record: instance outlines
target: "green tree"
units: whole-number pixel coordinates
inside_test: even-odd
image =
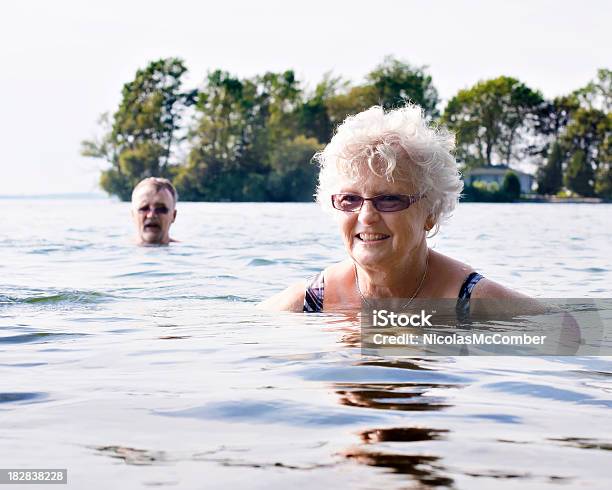
[[[255,96],[256,88],[249,80],[243,81],[219,69],[208,74],[205,84],[198,94],[195,124],[189,132],[190,147],[186,165],[179,169],[175,178],[175,184],[179,193],[189,200],[234,200],[240,195],[242,184],[238,185],[235,181],[239,173],[240,160],[246,152],[246,148],[252,135],[249,126],[250,115],[256,104]]]
[[[370,85],[357,86],[347,88],[342,92],[337,94],[327,99],[326,104],[327,109],[331,122],[334,127],[342,123],[347,116],[356,114],[368,108],[378,104],[378,101],[374,87]]]
[[[187,71],[182,61],[176,58],[168,58],[152,62],[144,69],[138,70],[133,81],[125,84],[122,91],[122,99],[118,110],[114,113],[110,127],[100,140],[83,141],[82,146],[82,155],[101,158],[110,163],[110,168],[102,173],[100,182],[103,189],[125,200],[130,198],[132,188],[141,179],[150,176],[171,176],[173,169],[171,159],[173,149],[180,139],[180,123],[185,108],[194,103],[196,93],[192,91],[185,92],[181,90],[183,74]]]
[[[514,164],[522,160],[528,153],[528,139],[534,135],[541,107],[544,102],[542,95],[514,78],[502,76],[495,79],[480,82],[468,89],[462,90],[448,102],[442,120],[457,133],[458,138],[457,157],[470,167],[498,163]]]
[[[311,161],[316,151],[321,150],[321,145],[318,140],[301,135],[275,148],[271,156],[271,171],[268,177],[268,194],[271,201],[312,201],[318,174],[318,169]]]
[[[297,136],[300,129],[299,110],[302,103],[302,92],[293,72],[269,73],[249,79],[239,79],[226,72],[216,71],[209,74],[199,94],[196,109],[196,124],[190,133],[190,148],[187,165],[177,173],[177,185],[180,192],[201,200],[261,201],[275,198],[270,195],[269,174],[274,171],[274,152]]]
[[[339,124],[349,115],[358,113],[374,105],[380,105],[387,109],[398,107],[410,102],[420,105],[428,118],[434,118],[439,115],[437,107],[439,103],[439,98],[437,90],[433,84],[432,78],[426,71],[427,67],[416,67],[395,58],[388,56],[365,77],[366,84],[354,86],[346,86],[344,91],[328,98],[327,107],[333,125]]]
[[[539,156],[541,159],[540,163],[544,165],[550,152],[552,145],[559,141],[560,137],[569,123],[573,114],[580,106],[580,101],[576,94],[573,93],[568,95],[557,97],[551,101],[546,101],[540,105],[535,121],[534,130],[535,136],[528,148],[528,153]]]
[[[609,159],[606,164],[599,167],[597,171],[595,183],[595,193],[600,197],[607,199],[612,199],[612,166]]]
[[[331,138],[333,134],[334,124],[329,104],[330,99],[334,98],[338,93],[347,84],[339,77],[333,77],[330,73],[326,73],[320,83],[318,83],[313,93],[305,97],[305,101],[297,108],[297,116],[301,132],[308,138],[315,138],[321,143],[327,143]]]
[[[600,197],[608,198],[612,197],[612,163],[610,153],[610,135],[612,131],[612,71],[605,69],[599,69],[596,78],[584,87],[574,92],[575,97],[580,101],[581,107],[572,114],[572,118],[563,136],[564,143],[569,154],[582,153],[583,165],[591,168],[585,169],[585,173],[593,172],[594,176],[593,192]]]
[[[561,139],[562,144],[571,157],[568,166],[566,176],[569,188],[581,195],[592,196],[595,192],[607,194],[607,182],[610,170],[610,135],[612,127],[612,114],[603,112],[597,109],[579,108],[574,114]]]
[[[600,68],[596,78],[585,86],[565,96],[559,97],[545,104],[542,108],[537,129],[539,140],[532,147],[537,149],[539,144],[540,153],[550,155],[545,165],[538,170],[539,191],[550,193],[560,187],[558,174],[561,168],[566,167],[566,181],[571,183],[573,191],[586,195],[596,194],[605,197],[609,195],[610,165],[609,147],[612,71]],[[553,147],[549,150],[551,143]]]
[[[608,114],[612,109],[612,71],[608,69],[599,69],[596,78],[590,82],[583,88],[576,91],[575,94],[585,108],[596,109]]]
[[[502,190],[509,200],[514,201],[520,199],[521,189],[520,181],[516,173],[512,172],[508,172],[504,177],[502,186]]]
[[[253,128],[259,130],[258,136],[252,143],[255,158],[266,165],[270,163],[268,158],[272,151],[283,142],[298,134],[300,128],[296,113],[302,102],[302,92],[299,83],[291,69],[282,73],[266,73],[262,76],[255,77],[254,82],[257,88],[257,107],[254,113]]]
[[[432,78],[427,72],[427,67],[416,67],[388,55],[382,63],[367,75],[366,79],[373,88],[377,103],[387,109],[395,108],[404,105],[408,100],[422,107],[426,115],[432,118],[439,116],[438,108],[439,98],[437,90],[433,85]]]
[[[557,140],[552,146],[548,156],[546,164],[542,166],[538,169],[537,178],[538,192],[541,194],[555,194],[561,190],[563,183],[563,171],[564,153],[561,146]]]
[[[98,124],[102,131],[102,137],[90,140],[85,140],[81,142],[81,153],[83,156],[102,159],[114,165],[118,160],[119,156],[117,151],[118,149],[112,138],[112,121],[109,113],[103,113],[98,120]]]
[[[543,103],[538,128],[539,132],[558,138],[569,123],[575,111],[580,108],[580,101],[575,92],[571,94],[554,98],[551,102]]]
[[[565,176],[565,184],[567,188],[582,196],[589,197],[594,197],[594,174],[593,169],[586,161],[584,150],[577,150],[572,156],[569,161]]]

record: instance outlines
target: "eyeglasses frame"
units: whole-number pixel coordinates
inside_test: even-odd
[[[352,193],[340,193],[336,194],[332,194],[331,199],[332,207],[337,210],[347,213],[359,213],[364,205],[365,201],[372,201],[373,206],[376,211],[382,213],[392,213],[402,211],[408,208],[417,202],[421,199],[427,196],[424,194],[414,194],[410,195],[406,194],[382,194],[368,198]],[[382,211],[378,209],[374,203],[375,199],[387,196],[399,196],[403,197],[408,198],[408,205],[404,208],[393,211]],[[361,197],[362,201],[360,206],[357,210],[349,211],[337,208],[334,204],[334,196],[344,196],[349,195]]]

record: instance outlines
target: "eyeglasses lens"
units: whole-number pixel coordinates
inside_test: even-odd
[[[333,205],[336,209],[341,210],[347,212],[354,212],[360,209],[363,203],[363,197],[356,195],[345,194],[343,195],[336,195],[332,196]]]
[[[399,211],[405,209],[409,206],[409,202],[404,197],[396,195],[386,195],[384,196],[378,196],[372,200],[374,206],[378,211],[383,212],[392,212]]]
[[[387,195],[377,196],[373,198],[366,199],[358,195],[348,194],[337,194],[332,196],[332,203],[334,208],[346,212],[358,212],[361,208],[365,200],[371,201],[376,210],[380,212],[395,212],[403,210],[409,207],[412,203],[410,196],[398,195]]]

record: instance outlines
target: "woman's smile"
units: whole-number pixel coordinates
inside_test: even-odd
[[[390,235],[381,233],[363,232],[355,234],[355,238],[364,244],[368,245],[373,244],[378,244],[390,238]]]

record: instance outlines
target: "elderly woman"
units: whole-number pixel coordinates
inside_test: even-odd
[[[315,157],[321,166],[316,197],[319,204],[332,212],[337,220],[348,258],[325,269],[306,284],[296,284],[264,302],[263,307],[280,310],[311,312],[357,309],[370,300],[385,298],[401,298],[404,306],[415,298],[455,298],[469,304],[470,297],[489,298],[516,298],[520,295],[478,274],[471,266],[429,249],[426,238],[437,232],[440,224],[456,206],[463,187],[454,156],[454,136],[445,130],[427,126],[419,106],[411,105],[386,112],[380,107],[374,107],[346,119],[338,128],[330,143]]]

